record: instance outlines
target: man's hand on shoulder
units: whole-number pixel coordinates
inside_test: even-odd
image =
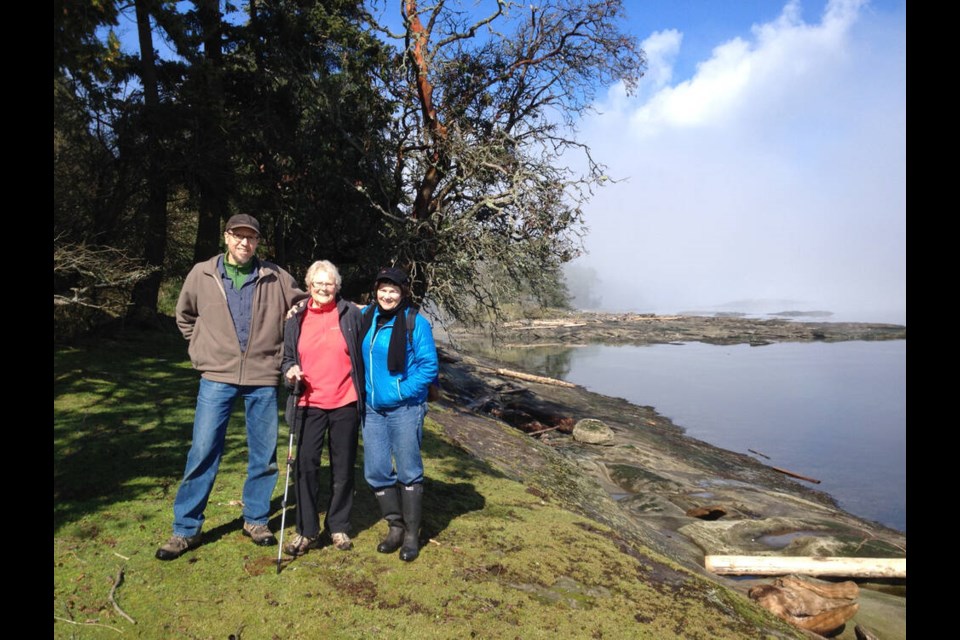
[[[285,320],[289,319],[299,311],[305,308],[307,304],[307,299],[304,299],[294,304],[286,313]]]

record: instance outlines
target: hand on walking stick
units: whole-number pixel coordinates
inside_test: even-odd
[[[302,392],[302,381],[299,369],[296,365],[290,369],[297,368],[295,376],[289,378],[295,383],[290,394],[294,396],[293,411],[293,419],[288,421],[290,430],[287,457],[286,477],[283,497],[281,506],[282,512],[280,535],[277,560],[277,574],[279,575],[281,567],[285,521],[290,475],[290,471],[294,461],[293,451],[294,441],[294,430],[297,423],[299,398]]]

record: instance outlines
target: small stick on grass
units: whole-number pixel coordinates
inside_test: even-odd
[[[126,619],[133,624],[137,624],[133,618],[123,611],[114,599],[114,595],[116,590],[122,582],[124,573],[122,566],[119,570],[108,597],[109,601],[117,612]]]
[[[54,619],[76,625],[87,626],[93,626],[104,627],[115,631],[121,634],[123,633],[122,630],[116,628],[108,625],[90,622],[78,622],[65,618],[54,616]]]

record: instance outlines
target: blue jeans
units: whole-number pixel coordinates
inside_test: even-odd
[[[197,401],[192,441],[183,478],[175,498],[173,531],[175,535],[192,536],[200,532],[204,519],[204,513],[218,470],[225,444],[226,430],[235,401],[239,397],[244,398],[248,451],[248,468],[242,496],[244,520],[251,524],[267,524],[270,510],[270,502],[278,477],[276,453],[278,430],[277,388],[270,386],[244,386],[217,382],[201,379]]]
[[[376,411],[367,404],[363,428],[364,458],[364,474],[367,482],[374,490],[395,485],[398,481],[406,485],[421,483],[423,479],[423,466],[420,449],[423,431],[423,423],[427,407],[426,403],[415,405],[398,407],[384,411]]]

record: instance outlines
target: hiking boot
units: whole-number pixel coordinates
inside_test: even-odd
[[[297,534],[290,543],[284,546],[283,552],[288,555],[296,557],[305,554],[311,549],[319,548],[319,537],[309,537]]]
[[[201,533],[191,536],[186,536],[172,535],[156,552],[155,557],[160,560],[172,560],[177,558],[188,550],[199,546],[201,539]]]
[[[243,526],[243,534],[251,538],[254,544],[261,546],[269,546],[277,544],[276,539],[266,524],[253,524],[245,522]]]
[[[332,534],[332,542],[334,547],[339,550],[344,551],[352,549],[352,541],[346,533],[337,532]]]

